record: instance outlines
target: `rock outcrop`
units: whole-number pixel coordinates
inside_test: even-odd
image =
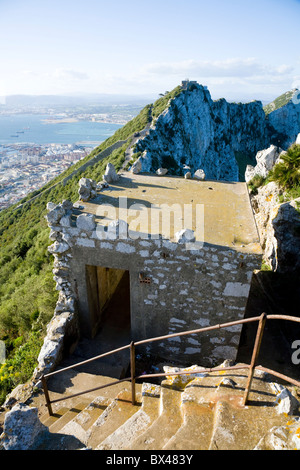
[[[116,171],[114,166],[112,163],[108,163],[106,169],[105,173],[103,176],[103,180],[107,183],[114,183],[118,181],[119,180],[119,176]]]
[[[78,191],[79,195],[79,199],[84,202],[86,202],[93,198],[97,196],[96,187],[97,187],[96,182],[91,179],[87,178],[81,178],[79,182],[79,189]]]
[[[276,107],[276,102],[280,101],[284,103],[283,105],[272,111],[267,115],[267,124],[269,129],[271,142],[285,149],[289,147],[293,143],[294,143],[300,130],[300,92],[297,88],[278,98],[268,106],[271,109]]]
[[[247,165],[245,175],[245,181],[248,182],[255,176],[258,175],[266,178],[269,172],[273,167],[279,161],[281,153],[283,152],[282,149],[272,144],[268,149],[265,149],[258,152],[256,156],[256,161],[257,163],[255,167],[251,166],[252,165]]]
[[[276,183],[272,182],[258,189],[258,194],[252,197],[252,203],[254,210],[261,241],[264,251],[264,262],[274,271],[283,273],[286,272],[300,271],[300,215],[297,209],[300,202],[300,198],[283,203],[279,203],[279,189]]]
[[[148,134],[137,142],[135,151],[142,153],[141,162],[143,172],[156,171],[159,167],[168,168],[170,173],[181,175],[185,164],[189,166],[192,174],[200,167],[204,172],[207,179],[239,181],[239,158],[254,158],[258,150],[268,147],[268,136],[264,111],[261,102],[255,101],[245,104],[228,103],[225,99],[213,101],[208,90],[204,87],[196,83],[179,93],[177,97],[170,101],[169,105],[151,126]]]

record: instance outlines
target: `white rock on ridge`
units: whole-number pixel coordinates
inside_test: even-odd
[[[119,180],[119,176],[116,172],[114,165],[112,163],[108,163],[106,167],[106,170],[104,175],[103,176],[103,180],[110,184],[110,183],[114,183],[118,181]]]
[[[295,143],[298,145],[300,145],[300,132],[297,136]]]
[[[166,175],[168,173],[168,169],[166,168],[159,168],[156,172],[157,175],[162,176]]]
[[[193,178],[198,180],[203,181],[205,180],[205,172],[201,169],[199,169],[194,173]]]
[[[256,155],[256,159],[257,163],[255,167],[251,166],[252,165],[247,165],[245,175],[245,182],[249,182],[256,174],[265,178],[273,167],[280,159],[280,154],[282,153],[282,149],[272,144],[268,149],[260,150]]]

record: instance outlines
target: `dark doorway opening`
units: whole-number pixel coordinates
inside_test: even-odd
[[[92,336],[94,336],[102,329],[106,326],[111,325],[119,326],[123,329],[130,328],[130,286],[129,271],[101,266],[86,266],[86,275],[87,289]]]
[[[129,271],[99,266],[86,266],[86,273],[87,289],[89,308],[89,320],[92,333],[92,337],[81,339],[73,355],[80,361],[99,355],[126,345],[130,343],[131,339],[130,302],[130,280]],[[120,352],[92,362],[92,363],[82,366],[86,372],[118,378],[123,378],[128,368],[130,358],[128,349]]]

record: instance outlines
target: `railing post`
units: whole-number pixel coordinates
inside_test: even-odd
[[[46,401],[46,405],[48,409],[49,415],[52,416],[53,414],[51,403],[48,391],[47,383],[46,379],[43,374],[41,378],[42,388],[43,386],[43,388]]]
[[[244,400],[243,404],[246,405],[251,387],[251,385],[254,373],[256,363],[259,353],[261,343],[264,329],[267,318],[267,316],[264,312],[260,317],[256,335],[255,342],[252,355],[249,371],[246,388],[245,389]]]
[[[131,373],[131,383],[132,399],[132,403],[134,406],[136,402],[135,385],[135,346],[133,340],[130,344],[130,355]]]

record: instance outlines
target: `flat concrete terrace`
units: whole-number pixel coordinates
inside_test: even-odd
[[[261,248],[259,237],[248,194],[246,183],[207,181],[200,181],[170,176],[161,176],[141,174],[122,173],[118,182],[98,192],[98,196],[88,202],[80,202],[80,208],[72,212],[76,215],[83,213],[94,214],[96,223],[105,226],[117,219],[126,220],[133,237],[136,232],[140,232],[141,238],[154,238],[160,234],[164,238],[174,241],[176,232],[184,228],[188,228],[194,231],[196,241],[207,244],[227,247],[242,252],[261,254]]]

